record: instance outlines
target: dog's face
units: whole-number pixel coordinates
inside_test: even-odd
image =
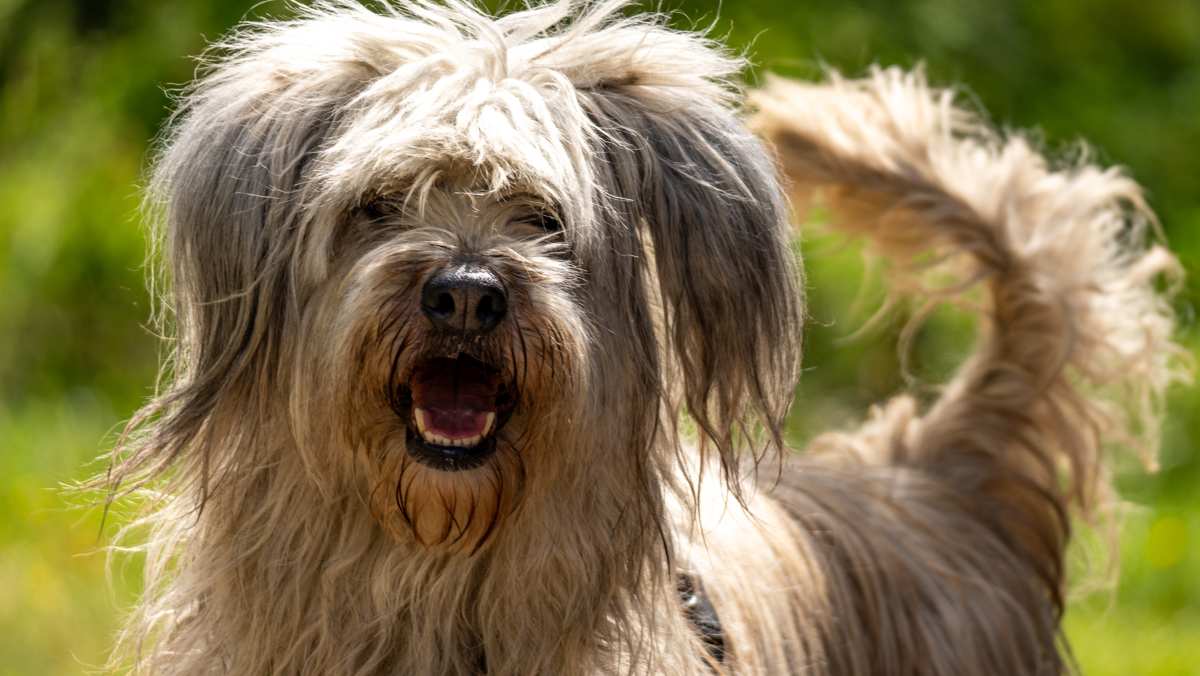
[[[380,16],[360,8],[312,11],[295,22],[239,36],[190,93],[157,168],[155,187],[163,201],[181,344],[177,413],[167,424],[179,449],[195,445],[218,470],[239,460],[219,457],[220,436],[287,438],[308,477],[326,496],[361,495],[378,522],[401,542],[476,551],[535,495],[539,505],[593,505],[605,495],[625,495],[615,512],[655,510],[683,412],[696,423],[701,449],[713,451],[731,476],[736,476],[736,446],[752,440],[777,442],[798,362],[800,305],[785,213],[770,160],[731,111],[729,80],[740,65],[697,36],[612,17],[620,4],[609,4],[565,25],[571,3],[561,2],[494,20],[465,7],[415,7]]]
[[[339,449],[332,460],[354,460],[357,486],[367,493],[375,517],[401,540],[410,537],[421,543],[472,546],[482,543],[521,494],[526,472],[542,463],[568,461],[572,450],[562,444],[577,419],[587,381],[589,315],[576,291],[582,277],[555,206],[529,193],[491,195],[449,185],[435,187],[415,205],[408,192],[378,194],[342,216],[326,279],[313,295],[301,326],[295,390],[311,448]]]

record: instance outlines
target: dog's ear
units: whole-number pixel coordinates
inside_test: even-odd
[[[298,72],[294,55],[276,58],[280,47],[269,43],[270,34],[233,50],[184,94],[154,163],[147,208],[156,228],[153,241],[169,292],[161,312],[174,324],[163,328],[175,338],[165,390],[135,417],[118,449],[124,453],[114,468],[113,481],[134,485],[182,461],[189,464],[177,474],[208,483],[209,472],[220,469],[210,447],[245,448],[254,443],[230,436],[262,428],[243,421],[263,411],[286,374],[280,365],[284,334],[297,321],[299,293],[295,285],[298,242],[309,215],[303,194],[314,161],[357,80],[333,69]],[[223,424],[239,418],[244,424]]]
[[[686,106],[657,104],[652,87],[600,88],[589,93],[587,104],[603,150],[598,172],[604,189],[612,194],[608,208],[644,228],[642,240],[650,245],[644,260],[651,261],[658,282],[647,302],[661,304],[660,328],[669,364],[678,369],[678,378],[667,377],[664,388],[676,417],[682,405],[698,429],[702,449],[716,448],[728,479],[738,479],[736,448],[743,442],[755,443],[758,450],[781,444],[781,430],[798,372],[803,313],[799,265],[791,250],[787,209],[771,157],[723,102],[699,99]]]

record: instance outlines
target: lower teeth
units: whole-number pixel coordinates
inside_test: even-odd
[[[452,440],[439,437],[433,437],[423,436],[422,438],[429,443],[444,446],[469,448],[478,444],[482,441],[482,437],[476,437],[457,440]]]
[[[414,411],[414,423],[422,439],[428,443],[443,446],[463,448],[468,448],[478,445],[494,430],[496,417],[494,412],[487,412],[481,434],[461,439],[451,439],[429,432],[428,413],[423,409],[417,407]]]

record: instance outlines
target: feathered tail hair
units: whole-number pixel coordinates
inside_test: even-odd
[[[775,146],[798,207],[816,200],[828,209],[835,229],[866,238],[869,250],[887,261],[893,294],[911,294],[929,308],[982,283],[987,289],[979,346],[928,410],[919,414],[912,398],[898,397],[859,433],[827,436],[814,445],[859,448],[869,463],[917,465],[973,494],[991,529],[1037,573],[1059,613],[1062,609],[1063,559],[1072,507],[1092,516],[1113,498],[1103,457],[1109,450],[1132,450],[1150,467],[1156,457],[1165,387],[1188,376],[1186,353],[1172,341],[1174,322],[1167,295],[1180,265],[1163,247],[1147,244],[1159,231],[1139,187],[1118,169],[1103,169],[1083,161],[1053,167],[1022,135],[1001,136],[955,103],[953,92],[929,88],[922,73],[879,68],[860,81],[834,76],[817,86],[774,79],[752,97],[758,112],[751,123]],[[920,284],[934,271],[951,272],[954,283],[931,292]]]

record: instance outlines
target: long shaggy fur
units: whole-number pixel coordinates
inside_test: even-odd
[[[146,537],[146,588],[113,661],[150,673],[492,674],[707,673],[903,674],[1058,673],[1067,665],[1057,638],[1070,507],[1094,510],[1108,498],[1102,450],[1135,446],[1152,458],[1163,388],[1179,374],[1170,313],[1155,284],[1174,259],[1142,244],[1151,218],[1135,185],[1118,173],[1082,165],[1053,169],[1021,138],[1000,139],[916,75],[884,70],[861,82],[774,83],[753,95],[752,127],[774,146],[799,206],[821,200],[840,228],[864,236],[894,267],[897,291],[920,291],[918,280],[943,268],[960,281],[933,301],[977,284],[988,289],[981,346],[928,411],[906,396],[887,404],[859,431],[825,435],[803,456],[786,456],[778,482],[759,462],[776,456],[798,366],[803,299],[776,162],[739,116],[738,60],[702,36],[667,29],[659,16],[623,17],[623,2],[554,2],[495,18],[457,1],[364,7],[346,0],[300,9],[296,20],[246,25],[214,47],[198,80],[184,92],[155,164],[150,203],[160,219],[174,343],[161,394],[135,418],[114,454],[110,488],[144,494],[148,511],[128,532]],[[516,400],[484,465],[451,473],[415,462],[406,450],[405,388],[421,359],[464,356],[493,366]],[[510,318],[496,331],[469,339],[432,332],[415,299],[434,272],[465,258],[486,264],[506,286]],[[719,615],[725,654],[712,653],[678,599],[680,575],[702,590]]]
[[[798,206],[818,200],[829,208],[834,228],[866,238],[870,249],[890,263],[895,291],[916,295],[924,309],[979,285],[986,289],[978,347],[927,411],[906,394],[886,403],[858,431],[821,436],[784,476],[777,500],[809,536],[802,566],[825,576],[818,598],[825,611],[809,617],[801,656],[831,673],[944,674],[979,673],[1055,674],[1069,666],[1055,642],[1065,583],[1063,565],[1072,508],[1090,516],[1111,502],[1104,452],[1129,449],[1149,463],[1155,457],[1164,389],[1186,375],[1183,351],[1172,342],[1173,316],[1157,285],[1179,270],[1166,250],[1145,245],[1154,221],[1137,186],[1120,172],[1081,162],[1054,168],[1021,136],[1000,137],[955,103],[953,93],[929,88],[921,74],[886,69],[858,82],[834,77],[820,86],[775,80],[751,96],[759,111],[751,124],[775,145]],[[938,288],[921,285],[940,273]]]

